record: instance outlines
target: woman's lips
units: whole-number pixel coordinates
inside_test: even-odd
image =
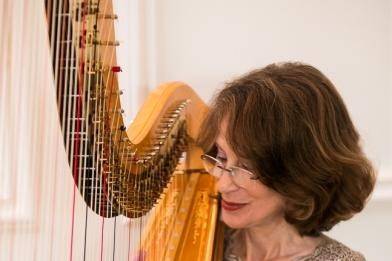
[[[234,211],[239,209],[245,206],[246,205],[248,204],[246,203],[239,203],[229,202],[222,199],[221,202],[221,204],[222,208],[228,211]]]

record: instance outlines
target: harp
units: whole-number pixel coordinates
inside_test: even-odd
[[[207,107],[186,84],[179,82],[161,84],[149,97],[131,125],[126,129],[123,121],[117,75],[121,69],[116,63],[116,44],[113,28],[113,13],[111,1],[103,0],[49,0],[39,3],[35,1],[5,1],[0,2],[0,23],[3,37],[0,41],[0,61],[2,65],[0,80],[0,139],[2,146],[0,157],[2,167],[0,204],[0,260],[220,260],[221,250],[217,221],[218,211],[217,201],[214,197],[214,182],[209,175],[204,175],[200,158],[201,151],[193,143]]]

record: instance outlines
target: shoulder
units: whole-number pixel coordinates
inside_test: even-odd
[[[343,261],[366,261],[365,257],[360,253],[351,249],[347,246],[342,243],[327,236],[323,235],[324,239],[311,255],[301,260],[306,261],[336,260]]]

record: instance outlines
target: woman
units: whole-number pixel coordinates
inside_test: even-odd
[[[202,158],[207,171],[217,178],[217,188],[221,195],[221,219],[227,226],[225,237],[225,260],[364,260],[363,256],[344,245],[322,234],[342,220],[346,220],[362,210],[374,186],[375,178],[373,168],[363,153],[359,144],[359,136],[350,118],[347,110],[340,96],[334,86],[322,73],[312,66],[298,63],[272,64],[248,74],[227,84],[225,88],[218,93],[202,126],[198,142],[207,153]]]

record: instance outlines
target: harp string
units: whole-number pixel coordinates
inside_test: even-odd
[[[108,172],[105,178],[108,180],[112,174],[112,172],[115,170],[110,167],[117,163],[114,161],[114,157],[111,157],[111,164],[109,164]],[[114,86],[115,72],[112,72],[113,74],[111,86],[112,90]],[[118,99],[116,99],[115,104],[114,110],[113,114],[117,111]],[[108,181],[107,184],[106,191],[114,191],[109,187],[110,185],[110,183]],[[114,127],[114,118],[113,116],[110,129],[113,129]],[[112,143],[112,139],[110,139],[109,144],[109,148],[110,148],[115,145],[113,144]],[[119,126],[120,117],[117,118],[116,126]],[[121,132],[121,136],[119,140],[121,142],[123,137],[123,132]],[[113,209],[113,205],[111,205],[110,213]],[[115,133],[114,140],[116,140],[116,137],[117,133]],[[111,96],[113,93],[113,89],[110,94]],[[113,202],[113,196],[111,199],[111,202]],[[121,144],[123,145],[124,143],[123,141]],[[109,106],[108,106],[109,108],[111,107]],[[106,205],[109,206],[109,205],[110,204]]]
[[[84,143],[84,148],[81,146],[80,151],[83,151],[83,155],[85,155],[80,162],[79,169],[79,176],[81,179],[81,184],[79,187],[81,190],[82,198],[86,200],[86,189],[87,167],[88,169],[87,162],[88,153],[87,150],[87,136],[89,132],[89,118],[88,120],[89,115],[90,103],[91,97],[90,88],[87,88],[87,99],[83,99],[87,102],[86,111],[84,115],[84,131],[86,134],[85,139],[82,139],[81,145]],[[87,232],[89,222],[88,221],[89,215],[88,206],[89,205],[85,204],[85,212],[84,233],[84,237],[83,260],[86,260],[86,256]],[[87,63],[82,64],[82,66],[79,65],[79,50],[80,49],[76,48],[77,52],[76,59],[76,68],[82,68],[82,71],[87,72]],[[76,17],[77,21],[81,21],[82,10],[81,10],[76,14],[77,18]],[[77,34],[80,30],[81,23],[78,24],[76,35],[76,39],[80,39]],[[86,74],[83,75],[83,86],[87,85],[86,84]],[[90,171],[94,172],[94,161],[90,167],[91,169]],[[76,10],[77,6],[76,1],[74,1],[73,9]],[[92,205],[90,201],[90,206]]]
[[[62,45],[60,45],[61,27],[63,17],[59,14],[63,13],[63,0],[56,1],[52,1],[48,0],[47,3],[49,2],[53,3],[51,18],[51,58],[55,57],[53,63],[54,71],[54,83],[56,88],[57,100],[57,105],[59,113],[60,123],[64,134],[65,132],[65,116],[66,118],[65,110],[66,106],[65,99],[66,88],[63,84],[63,71],[59,70],[60,64],[60,59],[62,52]],[[54,231],[55,227],[55,223],[54,220],[57,216],[55,212],[56,208],[53,208],[53,213],[52,215],[53,219],[51,228],[52,232],[51,238],[55,239]],[[58,194],[57,196],[56,190],[53,190],[53,207],[57,200]],[[57,215],[60,217],[65,217],[69,215],[64,209]],[[66,155],[68,155],[68,142],[64,140]],[[60,162],[57,162],[58,158],[56,158],[55,166],[60,166]],[[64,236],[66,235],[61,230],[61,235]],[[57,143],[57,146],[61,146],[62,144]],[[53,251],[51,249],[51,256],[53,255]],[[71,253],[73,251],[67,250]],[[55,185],[57,182],[55,180]]]
[[[29,106],[26,104],[33,104],[32,108],[30,108],[33,114],[38,115],[37,112],[40,106],[37,100],[33,99],[31,93],[23,91],[23,87],[27,82],[27,78],[33,84],[37,82],[37,67],[32,67],[33,55],[33,52],[24,52],[19,58],[19,62],[23,59],[23,55],[29,57],[26,65],[20,72],[23,78],[18,81],[19,89],[20,90],[19,97],[28,102],[22,102],[18,99],[18,116]],[[23,136],[22,132],[18,129],[17,147],[20,150],[18,155],[24,155],[28,150],[27,155],[33,155],[35,149],[39,154],[41,150],[34,148],[29,141],[37,140],[37,123],[40,124],[38,119],[38,121],[31,122],[31,129],[28,134]],[[22,26],[21,41],[19,48],[26,50],[26,43],[28,43],[28,39],[36,39],[33,33],[27,29],[29,24],[29,23],[34,26],[37,21],[34,16],[32,20],[24,19],[26,18],[29,10],[32,6],[31,0],[19,5],[20,10],[23,15],[19,21]],[[18,180],[22,176],[25,171],[32,170],[33,173],[38,173],[40,163],[33,160],[30,160],[29,164],[19,165],[18,168],[19,175]],[[41,180],[39,177],[35,176],[31,184],[34,189],[31,193],[39,198],[41,192],[40,186]],[[34,237],[33,255],[36,255],[37,251],[37,243],[39,240],[37,233]],[[33,215],[35,220],[40,220],[42,217],[40,212],[34,211]],[[30,47],[36,49],[37,41],[31,41]],[[21,149],[21,144],[28,144],[25,149]],[[38,208],[41,204],[41,201],[36,202]],[[15,117],[18,121],[22,119],[15,115]],[[16,237],[13,237],[13,245],[16,241]],[[27,156],[31,159],[32,156]],[[32,70],[27,69],[32,68]]]
[[[78,17],[78,27],[76,35],[81,34],[76,40],[82,39],[86,42],[81,42],[81,48],[77,48],[78,54],[76,59],[81,65],[81,71],[78,75],[78,87],[79,85],[78,94],[78,110],[80,110],[82,101],[81,97],[85,97],[86,92],[87,90],[87,97],[83,100],[88,103],[86,106],[82,106],[82,111],[85,127],[82,131],[85,135],[80,137],[78,145],[79,145],[79,151],[85,151],[81,155],[79,163],[78,173],[80,178],[81,172],[81,164],[87,166],[86,162],[89,155],[87,153],[87,141],[89,130],[88,121],[89,113],[90,91],[92,85],[91,81],[92,81],[90,72],[92,69],[93,53],[92,48],[84,48],[88,44],[89,31],[92,25],[89,25],[85,15],[81,17],[85,10],[83,8],[82,4],[85,3],[85,8],[89,8],[87,1],[84,1],[80,6],[76,6],[79,8]],[[98,204],[98,188],[97,184],[98,180],[98,170],[94,164],[96,162],[93,160],[91,173],[90,198],[90,205],[94,210],[98,210],[98,214],[100,214],[101,207],[96,205]],[[103,236],[104,224],[102,221],[101,226],[101,234],[99,248],[100,246],[100,255],[102,260],[103,248]],[[87,198],[85,196],[86,167],[83,170],[83,198]],[[85,224],[86,226],[85,230],[87,232],[88,217],[89,219],[88,210],[88,206],[86,205],[86,220]],[[95,146],[95,141],[92,141],[93,146]],[[86,233],[85,231],[85,241],[87,240]],[[86,107],[87,112],[83,111]],[[85,149],[83,150],[83,145],[84,143]],[[95,157],[95,152],[92,153]],[[96,183],[94,187],[94,182]]]
[[[104,211],[102,204],[105,199],[105,202],[108,198],[105,192],[105,176],[107,171],[109,171],[106,164],[103,160],[100,163],[100,169],[101,175],[99,175],[100,181],[98,184],[99,186],[99,212]],[[100,108],[103,108],[102,112],[102,116],[100,119],[100,123],[102,123],[102,128],[100,128],[103,132],[112,130],[107,129],[106,122],[106,114],[105,116],[107,106],[106,105],[106,97],[111,98],[105,93],[108,88],[107,82],[105,85],[100,84],[101,88],[104,88],[104,92],[103,97],[100,101],[102,103]],[[110,148],[110,143],[109,147],[101,146],[101,157],[104,157],[105,161],[109,162],[111,153]],[[96,49],[96,56],[94,60],[105,59],[102,58],[100,52],[102,48],[98,45]],[[103,216],[101,219],[102,224],[102,228],[101,247],[103,243],[103,237],[105,220]],[[100,1],[98,1],[98,11],[96,15],[95,23],[98,23],[98,12],[102,12],[100,9]],[[107,12],[108,4],[106,0],[105,5],[103,12],[104,14]],[[104,54],[107,54],[106,50],[107,46],[105,46]],[[103,133],[101,138],[99,135],[99,139],[104,139]],[[106,203],[106,208],[109,207],[109,203]],[[101,249],[101,261],[102,259],[102,247]],[[99,31],[102,31],[102,23],[100,29]],[[109,63],[112,64],[112,59]],[[100,194],[104,192],[104,195]],[[110,137],[108,141],[110,142]]]
[[[31,162],[37,166],[31,168],[33,171],[40,178],[34,178],[35,182],[37,182],[36,198],[38,199],[36,203],[37,204],[36,209],[42,209],[45,211],[36,211],[38,216],[35,220],[44,220],[44,224],[53,224],[53,220],[50,220],[50,215],[45,215],[44,213],[54,213],[54,211],[49,211],[49,204],[44,202],[45,201],[50,202],[51,199],[47,198],[48,191],[45,187],[45,180],[43,175],[39,175],[41,169],[45,169],[46,161],[41,160],[37,161],[35,160]],[[39,74],[39,68],[48,68],[48,60],[44,59],[39,59],[34,66],[34,61],[37,54],[30,51],[31,57],[30,59],[31,63],[27,68],[32,73],[34,81],[32,86],[38,86],[43,83],[38,76]],[[34,249],[34,258],[38,260],[39,247],[46,235],[53,235],[53,231],[50,230],[53,226],[44,226],[42,228],[43,234],[35,233],[36,238],[34,241],[35,244]],[[45,115],[45,107],[41,105],[44,104],[43,88],[40,88],[40,94],[36,100],[32,94],[29,97],[36,110],[35,115]],[[53,144],[51,139],[42,139],[43,146],[37,148],[33,147],[29,154],[33,156],[35,152],[39,155],[45,155],[45,147],[53,148]],[[38,121],[33,121],[33,135],[30,139],[31,141],[40,139],[39,126],[44,124],[47,117],[40,117]],[[37,39],[32,47],[32,50],[39,50],[39,45],[41,44],[36,35],[34,31],[32,39]],[[33,28],[39,28],[39,19],[34,19],[34,23]],[[29,4],[28,9],[32,9],[36,3],[33,1],[28,1]],[[25,10],[24,17],[28,17],[27,9]],[[43,2],[41,2],[40,8],[44,8]],[[25,24],[24,28],[28,28],[28,24]],[[52,176],[52,182],[51,186],[55,180]],[[38,57],[42,57],[44,55],[38,55]],[[38,200],[43,199],[45,200]]]
[[[72,17],[72,2],[65,0],[63,5],[65,10],[61,13],[66,22],[62,21],[62,34],[64,30],[64,26],[66,28],[65,39],[63,43],[65,43],[65,58],[62,54],[60,58],[64,60],[60,63],[65,65],[65,85],[64,89],[68,89],[68,93],[65,95],[67,102],[66,108],[67,112],[66,125],[70,132],[64,131],[66,134],[66,146],[68,150],[69,159],[72,175],[74,180],[73,185],[72,207],[71,214],[71,224],[70,247],[70,260],[73,260],[74,252],[75,214],[77,186],[80,181],[77,168],[80,158],[84,155],[79,155],[78,146],[83,138],[85,138],[79,124],[79,119],[82,117],[80,111],[79,95],[81,95],[80,90],[83,87],[79,84],[78,70],[77,72],[78,64],[78,59],[73,57],[78,57],[77,48],[75,53],[75,49],[73,41],[73,32],[71,36],[73,18]]]
[[[111,152],[111,143],[110,145],[111,138],[108,139],[109,144],[105,146],[101,146],[100,154],[105,160],[100,161],[100,169],[101,175],[99,175],[100,181],[98,184],[99,185],[100,201],[99,200],[100,205],[99,207],[100,211],[104,211],[101,200],[106,200],[108,199],[105,184],[105,177],[109,171],[107,162],[110,162]],[[105,100],[112,98],[107,94],[107,89],[109,88],[108,81],[109,77],[108,73],[107,80],[103,79],[102,83],[105,82],[105,84],[101,84],[101,88],[104,88],[104,92],[101,100],[100,98],[102,109],[103,107],[101,120],[102,126],[101,131],[102,129],[102,137],[99,139],[105,139],[105,132],[109,131],[111,134],[111,130],[112,129],[108,128],[106,118],[110,115],[106,115],[108,107]],[[102,47],[98,46],[96,49],[97,57],[96,55],[95,59],[99,60],[104,58],[100,52]],[[100,7],[100,1],[98,1],[98,7],[99,11],[97,12],[95,21],[98,23],[98,13],[101,12]],[[103,11],[103,14],[107,13],[108,5],[109,1],[106,1]],[[105,55],[107,54],[107,50],[108,45],[105,44],[103,54]],[[101,22],[99,29],[100,28],[99,32],[103,31],[103,25]],[[112,65],[112,60],[110,60],[109,64]],[[101,222],[106,222],[103,218]],[[107,202],[106,207],[110,206]],[[100,194],[104,192],[104,195]]]
[[[4,88],[6,81],[5,76],[7,72],[7,68],[3,68],[3,73],[0,74],[0,124],[5,124],[5,108],[6,101],[5,97],[6,93]],[[9,160],[6,157],[5,149],[7,141],[5,137],[6,135],[6,131],[0,127],[0,144],[3,144],[0,147],[0,159],[4,159],[4,163],[6,163],[2,165],[2,169],[6,174],[8,171],[8,166],[6,162]],[[9,192],[7,188],[9,178],[8,175],[0,175],[0,202],[2,205]],[[8,27],[5,21],[5,11],[6,7],[3,1],[0,4],[0,26],[0,35],[6,35],[7,31],[4,27]],[[6,49],[5,41],[0,39],[0,64],[6,67],[4,50]],[[4,244],[3,243],[3,236],[0,232],[0,245]],[[0,230],[3,230],[4,228],[3,222],[0,222]],[[1,215],[0,218],[4,218]]]
[[[82,22],[77,23],[77,28],[75,34],[76,44],[72,45],[73,49],[76,49],[75,60],[75,66],[78,70],[74,71],[78,73],[75,77],[75,85],[79,86],[77,99],[78,103],[78,110],[80,110],[80,105],[83,101],[82,100],[85,96],[87,64],[83,59],[85,46],[81,41],[83,36],[78,35],[85,30],[81,29],[85,26],[85,21],[81,17],[83,12],[81,4],[78,6],[78,1],[72,1],[73,10],[78,10],[75,19]],[[82,112],[77,117],[76,121],[80,126],[80,121],[82,121],[81,130],[82,135],[79,135],[78,144],[78,153],[82,152],[78,164],[77,168],[78,176],[78,188],[81,189],[82,198],[86,199],[85,191],[86,183],[86,161],[88,156],[85,149],[83,151],[83,145],[87,148],[88,128],[88,115],[90,114],[84,112],[84,106],[82,106]],[[88,205],[86,203],[85,206],[84,238],[83,257],[84,259],[91,254],[86,253],[88,221],[89,217]],[[87,111],[90,99],[89,93],[87,93],[87,103]],[[73,21],[69,28],[73,28],[75,22]],[[83,123],[87,125],[83,129]],[[74,190],[76,190],[76,185],[74,185]],[[87,3],[85,1],[80,3]]]
[[[49,241],[50,246],[49,249],[49,256],[48,254],[49,259],[53,259],[54,251],[53,252],[55,237],[55,232],[54,234],[55,227],[55,223],[54,221],[56,217],[55,204],[57,200],[57,196],[56,189],[58,181],[57,178],[57,173],[53,173],[53,182],[51,185],[52,189],[52,193],[50,193],[50,197],[52,201],[50,205],[51,208],[50,215],[47,216],[50,221],[46,220],[45,223],[50,225],[48,228],[50,232]],[[55,33],[55,24],[57,5],[57,1],[46,1],[49,5],[46,18],[50,17],[49,25],[50,33],[51,37],[53,37]],[[48,148],[55,148],[54,160],[53,162],[54,170],[58,170],[58,164],[57,160],[58,158],[59,145],[54,138],[49,140]],[[50,46],[50,57],[54,57],[55,53],[55,49],[54,47],[55,41],[51,41]],[[56,92],[57,105],[59,104],[60,94]],[[58,71],[54,70],[54,79],[55,79],[54,83],[56,83],[57,76],[57,72]],[[55,130],[51,128],[50,133],[56,132]],[[46,68],[47,66],[43,67]]]
[[[50,215],[47,215],[45,219],[45,224],[51,224],[45,228],[49,230],[50,231],[46,231],[46,232],[51,240],[50,242],[49,253],[49,257],[52,258],[53,250],[52,252],[53,244],[53,234],[54,236],[53,227],[54,210],[55,194],[56,193],[50,193],[48,196],[48,201],[52,201],[50,205],[51,207],[52,205],[52,211],[50,211]],[[52,11],[53,13],[53,7],[51,3],[46,11],[46,15],[47,19],[50,18],[48,22],[48,30],[52,31],[53,29],[54,31],[53,24],[53,19],[51,15]],[[53,180],[52,187],[56,187],[56,175],[53,175]],[[53,145],[54,145],[51,139],[48,139],[48,145],[46,146],[53,147]],[[35,27],[35,29],[39,27],[38,23]],[[43,115],[45,111],[43,111],[39,114]],[[56,159],[57,157],[57,148],[56,150]],[[39,247],[35,246],[35,250]],[[46,184],[42,183],[43,187]],[[34,258],[36,258],[36,255],[34,255]],[[57,147],[55,146],[54,146],[55,149]],[[55,191],[54,188],[53,191]]]
[[[18,114],[17,107],[20,103],[12,103],[12,100],[8,105],[10,109],[10,113],[5,114],[5,118],[9,117],[5,122],[9,123],[11,128],[14,129],[18,126],[15,119]],[[14,144],[14,146],[11,146],[10,151],[11,155],[18,155],[18,142],[15,135],[13,133],[9,133],[7,138],[12,141],[8,144]],[[9,97],[11,98],[13,94],[19,96],[20,87],[16,79],[11,76],[8,82],[9,86],[16,86],[14,91],[10,90],[8,93]],[[9,32],[10,41],[8,43],[8,47],[9,55],[13,53],[14,51],[12,47],[15,43],[14,39],[16,38],[17,33],[14,34],[11,29]],[[11,223],[10,227],[11,237],[9,240],[10,249],[15,249],[15,243],[14,245],[15,237],[15,227]],[[10,160],[10,172],[19,175],[19,173],[15,164],[17,164],[17,160],[11,156],[9,160]],[[7,53],[6,56],[7,64],[10,69],[9,73],[13,74],[12,73],[15,68],[13,64],[14,60],[11,55],[11,57],[7,57]],[[13,178],[15,179],[11,178],[10,184],[12,188],[10,193],[15,192],[18,181],[18,177]],[[13,13],[16,5],[10,4],[8,7],[9,9],[7,13]],[[16,217],[16,209],[12,209],[10,214],[12,219]],[[14,20],[11,14],[8,18],[11,19],[11,26]],[[7,8],[7,3],[5,7]]]

